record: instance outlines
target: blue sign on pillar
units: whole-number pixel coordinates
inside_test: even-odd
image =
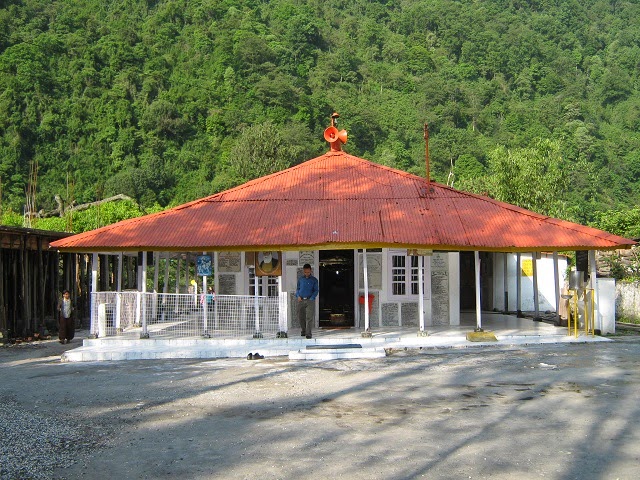
[[[196,266],[197,264],[197,275],[202,276],[212,276],[212,261],[210,255],[202,255],[197,257]]]

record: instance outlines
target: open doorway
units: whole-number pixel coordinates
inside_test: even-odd
[[[475,298],[475,267],[474,252],[460,252],[460,311],[468,311],[475,310],[476,299]]]
[[[472,311],[476,309],[475,282],[475,261],[473,252],[460,252],[460,311]],[[493,309],[493,255],[489,252],[480,252],[480,256],[481,269],[480,273],[481,279],[481,309],[486,311]]]
[[[319,282],[320,286],[319,301],[319,327],[354,327],[354,250],[320,250],[319,255]]]

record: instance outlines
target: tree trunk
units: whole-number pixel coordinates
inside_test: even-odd
[[[54,216],[64,217],[66,214],[78,211],[86,210],[94,206],[99,206],[106,203],[122,200],[129,200],[137,204],[133,198],[123,194],[120,194],[104,199],[92,202],[76,205],[71,204],[70,206],[64,207],[64,203],[59,195],[55,195],[54,198],[57,204],[57,209],[47,212],[41,211],[36,215],[40,218],[46,218]]]
[[[4,280],[5,274],[5,264],[4,260],[5,254],[4,250],[0,247],[0,330],[6,331],[8,326],[7,321],[4,286],[5,284]],[[0,243],[2,239],[0,236]]]

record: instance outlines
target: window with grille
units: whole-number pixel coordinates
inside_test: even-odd
[[[419,276],[418,268],[419,264],[419,257],[396,254],[391,254],[391,292],[393,296],[417,295],[419,292],[419,284],[418,280]]]
[[[262,276],[256,277],[254,267],[249,267],[249,295],[255,295],[256,283],[257,278],[258,290],[258,296],[278,296],[278,276]]]
[[[278,277],[276,276],[268,276],[262,278],[266,278],[267,284],[267,296],[271,297],[273,296],[277,296],[278,294]]]
[[[411,279],[410,283],[411,293],[415,295],[419,295],[419,262],[420,257],[416,256],[411,256],[409,257],[411,264]]]
[[[406,295],[406,256],[400,255],[392,255],[392,269],[391,273],[392,287],[392,295]]]

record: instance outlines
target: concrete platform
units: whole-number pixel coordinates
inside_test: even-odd
[[[548,343],[578,343],[611,341],[603,337],[586,335],[582,332],[578,337],[567,335],[567,328],[508,315],[483,313],[483,328],[496,334],[497,342],[469,342],[465,335],[475,327],[475,315],[463,312],[461,326],[451,327],[427,327],[428,336],[418,336],[417,327],[381,327],[372,329],[372,337],[362,338],[362,329],[319,329],[313,332],[313,339],[308,339],[294,336],[283,339],[265,339],[241,338],[233,339],[192,337],[139,339],[140,331],[133,330],[117,336],[94,339],[84,339],[82,347],[67,351],[61,357],[62,361],[81,362],[181,358],[245,358],[248,353],[259,353],[266,357],[288,357],[293,360],[325,360],[331,358],[326,348],[314,350],[318,358],[297,353],[302,351],[307,352],[307,346],[319,346],[357,344],[361,345],[360,354],[372,356],[357,357],[358,352],[348,351],[332,358],[373,358],[383,356],[386,351],[395,349],[416,348],[436,350],[462,348],[476,348],[490,346],[529,345]],[[318,350],[325,350],[324,355]]]

